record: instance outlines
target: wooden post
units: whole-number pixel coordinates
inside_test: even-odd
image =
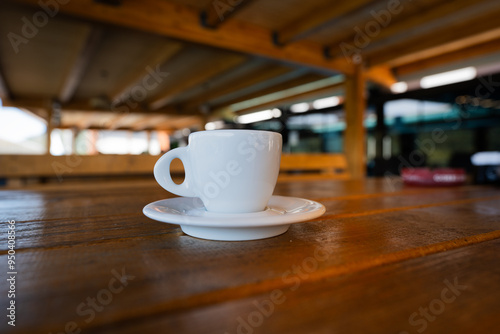
[[[360,179],[366,177],[366,133],[363,122],[366,103],[365,98],[365,82],[361,65],[357,65],[353,75],[346,76],[345,91],[345,109],[346,129],[344,135],[344,151],[346,155],[349,167],[350,174],[353,179]]]
[[[51,155],[50,151],[51,143],[51,134],[54,126],[53,117],[54,112],[53,111],[53,105],[51,102],[47,103],[47,129],[46,136],[47,134],[46,145],[46,155]]]

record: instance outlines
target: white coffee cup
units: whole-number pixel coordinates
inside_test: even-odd
[[[154,176],[158,183],[168,191],[179,196],[196,197],[200,198],[208,211],[216,212],[237,213],[257,212],[264,210],[274,190],[278,177],[282,145],[282,136],[278,133],[266,131],[244,130],[215,130],[195,132],[188,137],[188,146],[171,150],[162,156],[154,166]],[[170,173],[170,163],[177,158],[182,161],[185,171],[185,179],[183,183],[178,185],[173,182]]]

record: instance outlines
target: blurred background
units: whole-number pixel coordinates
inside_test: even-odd
[[[455,167],[473,173],[471,158],[474,153],[500,151],[500,2],[487,0],[473,1],[339,1],[334,4],[326,0],[298,1],[238,1],[150,0],[138,2],[129,0],[39,1],[2,1],[0,6],[0,185],[21,186],[34,183],[53,183],[91,178],[152,178],[152,167],[160,154],[187,144],[189,134],[196,131],[230,128],[245,128],[278,131],[284,136],[284,154],[346,158],[350,177],[399,175],[403,167]],[[482,164],[494,165],[499,162],[494,158]]]

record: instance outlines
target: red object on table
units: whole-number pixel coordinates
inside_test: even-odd
[[[445,186],[460,185],[466,182],[466,174],[464,169],[456,168],[440,168],[436,169],[424,168],[402,168],[401,175],[404,183],[409,185],[428,186]]]

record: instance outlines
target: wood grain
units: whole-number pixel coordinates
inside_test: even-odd
[[[471,186],[440,188],[417,188],[375,179],[351,181],[293,181],[278,184],[275,194],[320,200],[327,208],[326,214],[314,221],[292,225],[287,233],[274,238],[245,242],[215,242],[185,236],[178,226],[152,221],[141,214],[144,204],[170,196],[152,181],[51,186],[22,190],[0,191],[1,220],[16,220],[17,289],[18,321],[15,328],[1,324],[2,332],[15,333],[35,332],[58,333],[71,321],[84,332],[107,333],[151,333],[161,331],[184,333],[237,333],[242,318],[247,322],[250,315],[276,291],[281,291],[284,302],[274,305],[272,314],[264,317],[261,324],[250,328],[255,333],[402,332],[415,333],[420,327],[409,323],[409,316],[439,297],[447,279],[451,282],[456,278],[468,288],[433,321],[428,321],[426,332],[439,333],[449,330],[461,333],[471,332],[474,325],[483,333],[493,328],[500,305],[498,296],[500,272],[497,268],[500,233],[500,189],[486,186]],[[133,276],[120,293],[112,294],[112,300],[87,323],[88,315],[80,315],[76,309],[89,298],[96,298],[106,290],[114,276],[113,271]],[[6,223],[0,226],[0,261],[6,261]],[[7,281],[1,278],[0,289],[5,292]]]
[[[417,333],[421,332],[430,333],[487,333],[496,331],[497,315],[500,310],[500,304],[493,291],[500,289],[500,271],[496,264],[500,259],[498,252],[500,241],[494,240],[406,261],[388,264],[353,274],[346,274],[316,282],[303,280],[294,291],[291,287],[278,290],[283,292],[281,304],[275,304],[268,316],[263,315],[261,322],[258,314],[264,306],[269,310],[270,292],[231,302],[169,315],[159,314],[155,317],[105,326],[95,331],[99,333],[108,332],[133,333],[140,331],[151,332],[160,328],[181,328],[184,333],[237,333],[242,323],[246,323],[253,333]],[[449,288],[456,284],[460,288],[456,294]],[[427,321],[425,315],[419,314],[422,308],[431,320]],[[448,303],[442,302],[443,295],[446,300],[453,300]],[[249,326],[253,323],[260,326]]]

